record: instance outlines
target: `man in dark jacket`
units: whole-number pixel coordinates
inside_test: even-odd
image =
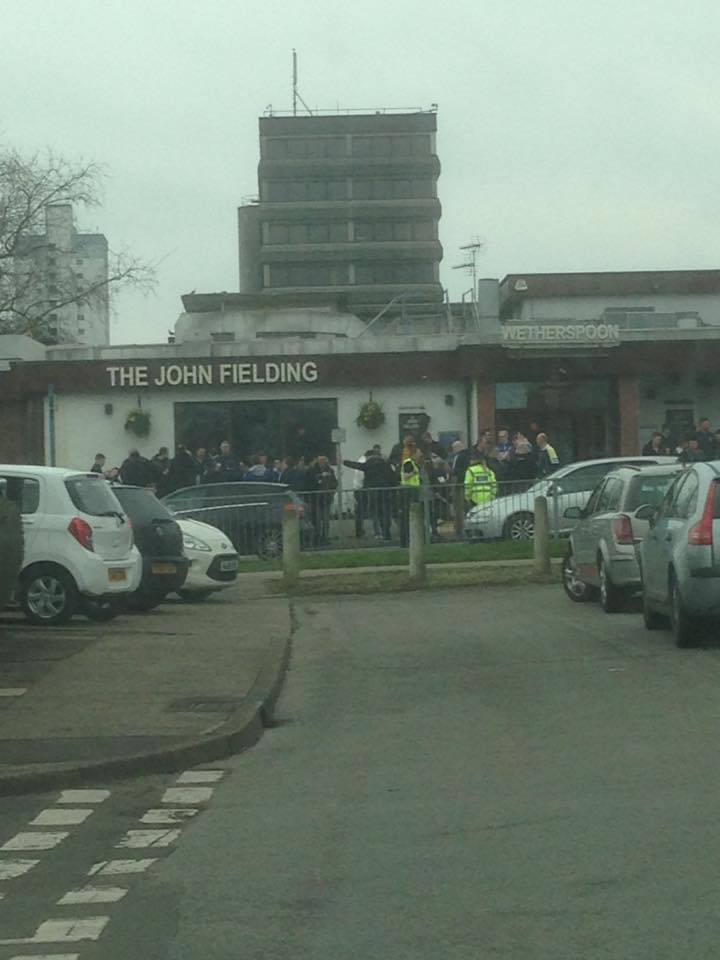
[[[376,537],[389,542],[392,511],[392,499],[397,482],[397,476],[391,464],[380,454],[370,450],[365,455],[365,461],[356,461],[344,460],[343,465],[362,472],[364,476],[362,492],[364,496],[364,508],[373,522]]]
[[[123,484],[145,487],[154,485],[155,480],[154,472],[151,462],[147,459],[141,456],[137,449],[131,449],[126,459],[121,466],[120,471],[120,476]]]
[[[330,510],[337,486],[337,479],[326,455],[320,455],[314,459],[305,474],[305,484],[309,502],[311,518],[314,530],[314,537],[316,545],[329,543],[329,530]]]
[[[165,485],[167,493],[186,487],[195,485],[196,473],[194,460],[191,454],[183,445],[179,445],[177,449],[176,454],[170,464]]]

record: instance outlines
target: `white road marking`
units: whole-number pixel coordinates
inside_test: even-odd
[[[80,955],[76,953],[71,954],[44,954],[40,955],[36,954],[28,955],[29,954],[16,955],[10,959],[13,960],[79,960]]]
[[[88,872],[88,876],[98,875],[107,876],[115,876],[145,872],[153,863],[157,862],[157,858],[147,858],[149,859],[127,860],[119,860],[102,861],[95,864]]]
[[[166,790],[162,798],[162,803],[175,804],[196,804],[208,802],[213,795],[214,789],[210,787],[174,787]]]
[[[17,851],[46,850],[51,849],[56,846],[69,836],[68,832],[22,832],[17,834],[3,845],[0,849],[0,851]]]
[[[179,784],[197,784],[217,782],[223,778],[225,771],[221,770],[192,770],[182,773],[176,782]]]
[[[75,825],[83,823],[94,811],[90,809],[65,808],[57,809],[48,809],[42,811],[34,820],[30,821],[30,826],[50,826]]]
[[[177,840],[180,834],[180,829],[162,830],[143,830],[128,830],[122,840],[116,844],[116,848],[132,848],[163,847],[168,846]]]
[[[194,816],[199,812],[196,808],[187,807],[176,809],[171,808],[151,809],[144,814],[140,821],[141,823],[150,824],[173,824],[182,822],[189,819]]]
[[[24,875],[41,861],[33,859],[10,859],[0,861],[0,881],[11,879]]]
[[[13,944],[52,943],[77,942],[85,940],[96,941],[109,921],[110,917],[102,916],[101,917],[75,918],[56,920],[49,920],[41,924],[32,938],[0,939],[0,944],[6,945]]]
[[[58,905],[82,904],[105,903],[113,903],[122,899],[129,892],[126,888],[106,886],[100,887],[96,887],[92,885],[87,885],[80,889],[70,891],[57,901]]]
[[[0,688],[0,698],[10,698],[17,697],[21,696],[27,692],[27,688]]]
[[[91,804],[100,803],[107,799],[110,795],[110,791],[105,789],[71,789],[62,791],[57,803],[64,804]]]

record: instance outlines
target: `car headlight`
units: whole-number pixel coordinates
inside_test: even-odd
[[[201,539],[186,533],[183,536],[183,544],[186,549],[199,551],[210,552],[212,550],[211,546]]]
[[[482,506],[476,506],[469,511],[466,518],[472,520],[477,520],[485,518],[491,515],[493,511],[491,505],[484,505]]]

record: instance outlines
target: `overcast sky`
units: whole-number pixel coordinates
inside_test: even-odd
[[[34,0],[0,0],[3,46],[0,62],[0,136],[27,152],[48,145],[70,157],[98,160],[110,169],[102,207],[80,214],[80,227],[105,232],[112,249],[125,246],[160,264],[157,295],[118,295],[112,342],[163,341],[181,309],[181,293],[237,289],[236,209],[245,195],[257,194],[258,118],[269,103],[277,110],[291,106],[291,48],[298,48],[301,94],[311,108],[425,107],[438,103],[439,195],[444,209],[439,232],[445,251],[441,279],[455,298],[470,284],[465,274],[450,269],[463,259],[457,248],[477,234],[487,243],[478,264],[481,277],[517,272],[718,267],[720,259],[720,70],[717,49],[720,15],[717,0],[452,0],[431,4],[407,0],[358,0],[353,4],[315,0]]]

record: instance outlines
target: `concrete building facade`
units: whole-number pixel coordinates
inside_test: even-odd
[[[407,113],[381,112],[355,115],[267,116],[259,119],[260,154],[257,202],[244,205],[238,210],[240,293],[299,293],[317,290],[344,296],[351,309],[361,317],[372,316],[400,294],[431,304],[443,300],[438,271],[443,252],[437,235],[441,209],[436,188],[441,166],[436,151],[436,112]]]
[[[68,204],[53,204],[45,207],[45,230],[41,233],[25,236],[14,256],[14,269],[19,283],[24,290],[23,301],[30,315],[46,315],[42,335],[50,342],[101,346],[109,343],[108,244],[104,234],[78,232],[75,227],[72,205]]]

